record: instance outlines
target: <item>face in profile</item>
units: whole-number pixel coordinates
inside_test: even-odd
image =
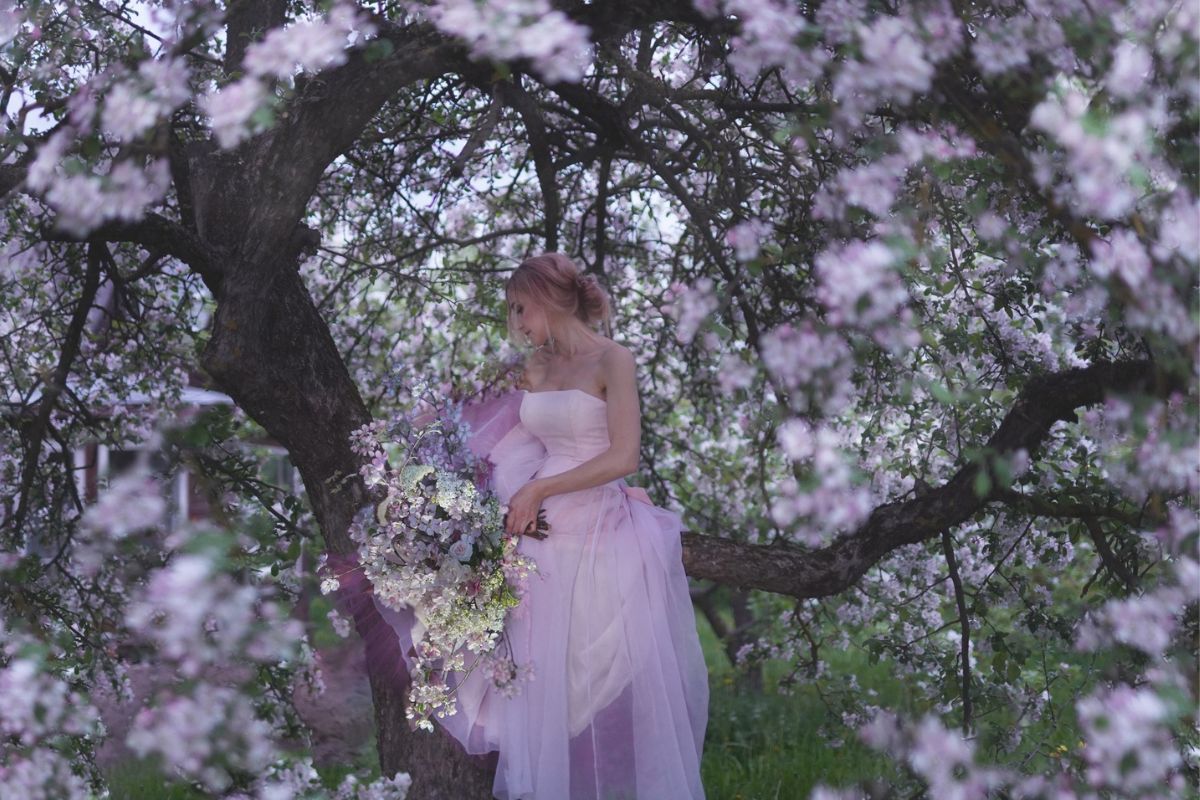
[[[518,294],[514,294],[509,297],[509,311],[512,328],[534,347],[539,347],[545,343],[548,330],[548,321],[544,312],[536,302]]]

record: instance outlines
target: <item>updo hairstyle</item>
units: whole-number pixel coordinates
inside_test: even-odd
[[[611,319],[611,308],[608,295],[594,275],[583,273],[571,259],[562,253],[552,252],[528,258],[521,262],[511,275],[505,287],[506,302],[516,295],[530,298],[549,313],[569,314],[574,315],[594,330],[603,325],[603,335],[612,338]],[[509,341],[518,341],[519,332],[514,325],[512,311],[510,307],[507,316]]]

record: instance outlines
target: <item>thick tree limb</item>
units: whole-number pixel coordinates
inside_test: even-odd
[[[79,237],[59,231],[45,231],[42,237],[47,241],[127,242],[138,244],[150,252],[162,253],[177,258],[202,277],[211,289],[218,278],[221,254],[192,232],[183,226],[156,213],[150,213],[137,222],[116,222],[108,223],[92,231],[84,237]]]
[[[984,498],[976,497],[973,486],[981,466],[973,463],[961,469],[943,485],[920,496],[878,506],[858,531],[840,538],[825,547],[813,550],[790,544],[754,545],[692,532],[684,533],[684,564],[689,575],[743,588],[754,588],[802,598],[833,595],[852,587],[870,567],[899,547],[925,541],[969,519],[986,504],[1004,496],[998,488]],[[998,457],[1025,449],[1033,459],[1056,421],[1074,421],[1076,408],[1098,404],[1108,393],[1141,388],[1159,393],[1176,387],[1173,379],[1159,374],[1149,360],[1106,362],[1031,379],[986,445]]]
[[[287,5],[286,0],[235,0],[227,5],[226,20],[226,51],[224,61],[224,68],[227,73],[232,74],[239,70],[246,51],[250,44],[260,40],[266,32],[284,23]]]
[[[558,232],[561,216],[561,207],[557,182],[557,175],[552,160],[546,125],[534,99],[520,86],[520,76],[516,76],[513,81],[503,83],[497,87],[500,95],[521,117],[525,127],[533,157],[545,208],[545,241],[547,250],[554,251],[558,250]]]

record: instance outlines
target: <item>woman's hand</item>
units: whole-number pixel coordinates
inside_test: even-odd
[[[537,538],[545,538],[544,534],[539,533],[537,524],[541,503],[545,498],[538,480],[528,482],[512,495],[508,504],[508,510],[505,517],[505,528],[507,533],[531,535]]]

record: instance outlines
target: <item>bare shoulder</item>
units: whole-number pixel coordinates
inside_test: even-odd
[[[619,343],[613,342],[605,348],[600,357],[600,365],[608,383],[617,383],[634,382],[636,369],[636,359],[632,351]]]
[[[636,359],[632,351],[628,348],[612,340],[601,353],[601,362],[610,365],[636,365]]]

